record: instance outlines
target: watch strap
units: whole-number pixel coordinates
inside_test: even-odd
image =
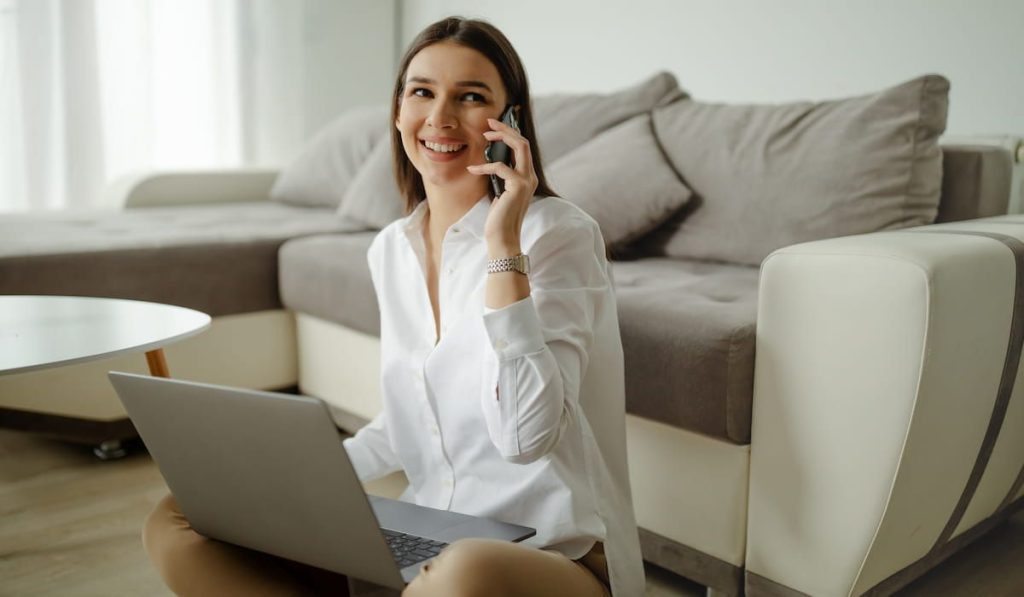
[[[487,263],[487,273],[498,273],[508,271],[514,271],[528,276],[530,269],[529,259],[528,255],[520,253],[514,256],[490,260]]]

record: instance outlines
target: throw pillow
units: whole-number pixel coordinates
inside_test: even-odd
[[[353,109],[340,116],[316,135],[299,156],[279,174],[271,190],[271,198],[284,203],[301,206],[336,208],[353,179],[383,133],[387,131],[389,114],[386,106],[372,106]]]
[[[603,133],[554,162],[547,171],[553,189],[567,200],[576,204],[597,221],[607,244],[614,249],[633,241],[658,226],[687,202],[692,194],[668,163],[653,134],[650,114],[641,114]]]
[[[656,107],[687,97],[686,93],[680,89],[674,76],[667,72],[660,72],[633,86],[609,94],[560,94],[534,97],[533,102],[534,118],[537,129],[537,144],[546,163],[551,163],[600,133],[637,115],[649,112]]]
[[[946,125],[949,82],[939,75],[926,75],[871,95],[832,101],[753,106],[719,105],[683,100],[654,111],[655,130],[669,158],[695,195],[695,206],[684,220],[667,225],[644,240],[645,252],[677,257],[756,265],[775,249],[801,242],[927,224],[936,217],[941,184],[942,153],[937,141]]]
[[[393,221],[405,215],[405,199],[400,193],[394,173],[391,148],[390,133],[385,133],[378,141],[372,152],[350,184],[339,206],[338,215],[344,223],[366,229],[382,229]]]

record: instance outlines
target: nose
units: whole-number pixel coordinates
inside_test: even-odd
[[[458,122],[456,115],[448,102],[442,101],[436,101],[429,114],[427,124],[435,128],[442,129],[446,129],[455,128]]]

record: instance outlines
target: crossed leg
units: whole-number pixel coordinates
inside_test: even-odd
[[[342,575],[204,537],[193,530],[172,495],[167,495],[147,517],[143,531],[143,544],[151,560],[166,584],[175,594],[184,596],[225,595],[270,596],[297,596],[314,594],[347,595],[347,578]]]
[[[245,595],[249,596],[348,595],[347,577],[342,575],[203,537],[193,530],[172,496],[168,495],[155,507],[146,520],[143,532],[143,543],[150,559],[169,588],[178,595]],[[602,551],[594,550],[581,561],[574,561],[561,554],[496,540],[464,539],[454,543],[427,565],[401,595],[405,597],[472,597],[476,596],[511,597],[610,597],[610,591],[598,576],[608,579]]]
[[[472,597],[481,596],[504,597],[610,597],[609,590],[593,571],[583,564],[556,552],[541,550],[503,541],[480,539],[464,539],[454,543],[424,568],[402,594],[403,597]],[[603,554],[599,564],[604,567]]]

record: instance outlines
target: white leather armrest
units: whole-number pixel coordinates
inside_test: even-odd
[[[239,168],[235,169],[196,171],[145,172],[124,176],[107,187],[105,194],[105,202],[108,206],[130,208],[180,205],[203,203],[244,202],[269,200],[269,192],[278,173],[278,169],[262,168]]]
[[[780,249],[762,264],[757,327],[746,564],[748,572],[811,595],[859,595],[928,554],[948,524],[980,456],[1006,366],[1014,307],[1018,261],[1011,247],[1024,248],[1024,215],[992,218],[813,242]],[[992,514],[1006,497],[1024,462],[1024,389],[1018,387],[981,479],[954,536]]]

